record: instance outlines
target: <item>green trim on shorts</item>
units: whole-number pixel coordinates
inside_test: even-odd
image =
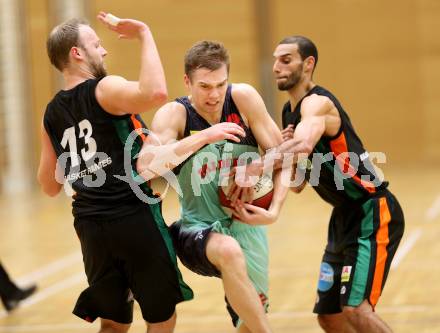
[[[189,286],[183,281],[182,275],[179,269],[178,270],[177,259],[176,254],[174,249],[173,242],[168,230],[168,226],[165,223],[161,211],[160,207],[160,203],[155,204],[150,204],[150,209],[157,226],[167,247],[170,258],[174,266],[177,273],[180,289],[184,301],[191,300],[194,296],[193,292]]]
[[[181,293],[184,301],[193,299],[194,295],[191,289],[183,280],[182,275],[178,267],[176,255],[171,237],[169,233],[168,228],[164,221],[159,203],[154,204],[148,204],[154,220],[166,245],[170,259],[174,266],[177,276]],[[118,136],[125,148],[125,144],[131,132],[129,123],[131,118],[123,118],[125,119],[112,120]],[[141,151],[142,146],[135,140],[133,143],[131,151],[131,161]],[[145,182],[139,185],[150,198],[154,197],[151,187]],[[132,169],[132,178],[134,182],[138,175],[137,170]]]
[[[362,220],[361,225],[361,235],[358,239],[358,253],[356,263],[354,276],[350,294],[347,305],[352,306],[359,306],[365,298],[365,294],[367,285],[369,269],[371,257],[371,242],[369,238],[373,234],[374,211],[374,204],[373,200],[369,200],[362,206],[365,216]]]

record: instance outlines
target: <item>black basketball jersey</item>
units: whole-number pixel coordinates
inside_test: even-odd
[[[322,136],[314,148],[312,153],[309,157],[312,166],[308,173],[308,181],[322,198],[333,206],[340,206],[349,203],[364,200],[379,191],[386,188],[388,183],[381,180],[378,176],[369,158],[369,154],[365,149],[360,139],[356,133],[347,114],[344,110],[339,102],[333,94],[324,88],[319,86],[315,86],[300,100],[292,113],[290,100],[284,105],[282,113],[282,120],[284,129],[291,123],[295,127],[301,120],[301,103],[304,98],[313,94],[326,96],[333,102],[339,113],[341,120],[341,125],[337,134],[333,137]]]
[[[113,116],[102,109],[95,98],[95,90],[99,80],[93,79],[84,82],[69,90],[60,90],[47,106],[44,116],[44,126],[50,138],[58,159],[58,164],[64,171],[64,179],[69,182],[76,193],[73,196],[73,213],[75,217],[92,216],[104,216],[119,217],[133,210],[133,204],[139,204],[139,200],[135,195],[127,182],[115,176],[125,176],[128,169],[131,177],[131,170],[135,170],[135,161],[132,157],[140,150],[144,138],[143,134],[136,136],[131,149],[126,152],[125,161],[126,165],[124,169],[124,145],[131,132],[135,129],[145,127],[140,117],[136,115]]]

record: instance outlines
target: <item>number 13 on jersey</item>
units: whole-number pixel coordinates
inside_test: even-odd
[[[90,121],[84,118],[78,125],[80,130],[78,138],[84,138],[85,147],[81,149],[81,155],[84,161],[88,161],[95,155],[97,151],[97,147],[95,139],[92,138],[92,134],[93,130]],[[77,149],[76,135],[74,126],[68,128],[64,131],[63,136],[61,143],[62,146],[65,150],[68,144],[70,155],[72,167],[78,166],[80,163],[78,156]]]

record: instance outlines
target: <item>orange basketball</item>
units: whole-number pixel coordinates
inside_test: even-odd
[[[273,182],[271,178],[267,175],[263,175],[253,187],[253,200],[251,204],[265,209],[269,208],[271,204],[273,196]],[[232,214],[231,205],[231,201],[227,198],[227,194],[232,186],[233,182],[229,181],[227,185],[223,186],[219,186],[219,197],[220,203],[227,214],[231,216]]]

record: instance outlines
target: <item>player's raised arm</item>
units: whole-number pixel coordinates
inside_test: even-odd
[[[120,76],[107,76],[100,81],[96,90],[96,97],[101,106],[108,112],[115,115],[132,114],[137,114],[162,105],[167,101],[167,92],[165,76],[157,48],[152,34],[149,27],[143,22],[131,19],[108,20],[106,13],[102,12],[98,15],[98,19],[110,29],[118,34],[119,38],[124,39],[138,39],[141,44],[141,64],[138,81],[129,81]]]

